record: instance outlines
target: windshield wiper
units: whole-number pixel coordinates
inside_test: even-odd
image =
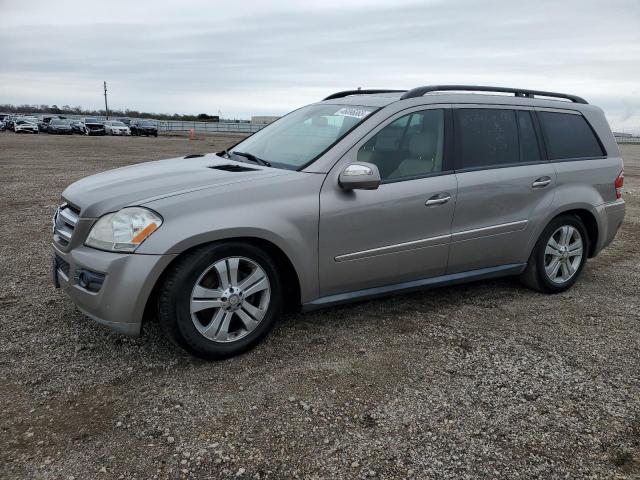
[[[256,156],[250,153],[245,152],[233,151],[231,152],[233,154],[244,157],[251,161],[255,162],[256,164],[264,166],[271,167],[271,163]]]

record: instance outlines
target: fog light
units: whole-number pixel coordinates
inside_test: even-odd
[[[82,288],[91,292],[98,292],[104,282],[105,276],[104,274],[95,272],[85,269],[80,268],[76,270],[76,283]]]

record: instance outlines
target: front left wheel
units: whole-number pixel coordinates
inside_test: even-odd
[[[185,255],[169,271],[159,294],[158,317],[163,330],[170,339],[196,356],[209,359],[220,359],[239,354],[255,346],[269,333],[280,314],[282,306],[282,288],[276,265],[266,253],[253,245],[234,242],[215,244],[200,248]]]

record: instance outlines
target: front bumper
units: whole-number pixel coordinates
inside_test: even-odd
[[[80,246],[68,252],[63,251],[53,242],[54,259],[52,270],[54,284],[62,289],[83,313],[97,322],[127,335],[139,335],[145,307],[150,294],[162,272],[175,256],[171,255],[122,254],[102,251],[84,246]],[[84,271],[88,271],[104,277],[101,285],[97,291],[93,288],[82,288],[80,274]]]
[[[103,136],[106,134],[106,130],[104,128],[98,129],[92,129],[88,128],[87,131],[89,136],[94,135],[98,135]]]

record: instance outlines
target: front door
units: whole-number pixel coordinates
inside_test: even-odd
[[[423,108],[397,114],[362,140],[338,162],[329,174],[320,193],[319,259],[320,295],[324,296],[405,282],[444,274],[447,264],[452,220],[457,192],[456,179],[445,151],[445,128],[446,108]],[[338,175],[347,164],[354,161],[368,162],[377,165],[383,182],[377,190],[361,190],[345,191],[338,185]]]

